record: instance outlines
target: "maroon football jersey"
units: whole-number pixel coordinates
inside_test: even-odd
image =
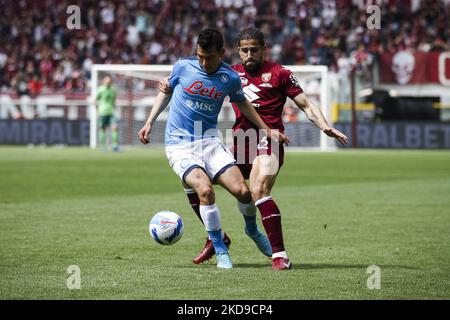
[[[251,75],[247,72],[242,64],[231,66],[240,76],[243,89],[245,96],[253,105],[264,122],[272,129],[278,129],[284,133],[284,128],[282,120],[282,112],[287,97],[293,98],[302,93],[303,91],[293,73],[279,64],[267,61],[265,61],[262,68],[255,74]],[[240,129],[245,130],[252,128],[258,129],[252,122],[246,119],[236,106],[232,104],[234,110],[236,115],[236,121],[233,127],[234,130]]]

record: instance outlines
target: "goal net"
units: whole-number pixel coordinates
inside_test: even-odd
[[[158,84],[161,79],[169,76],[172,69],[170,65],[110,65],[95,64],[92,68],[91,78],[90,115],[90,147],[95,149],[98,145],[98,117],[94,102],[99,86],[106,75],[111,76],[117,92],[115,117],[118,121],[119,133],[119,142],[121,146],[141,145],[136,134],[146,121],[158,92]],[[336,149],[334,139],[328,137],[319,130],[295,105],[293,101],[288,98],[283,113],[283,120],[285,124],[286,132],[291,142],[289,148],[311,149],[324,151]],[[331,126],[331,118],[330,103],[328,99],[328,70],[326,66],[285,66],[295,74],[302,88],[316,106],[320,106],[323,113]],[[235,118],[234,112],[227,98],[226,98],[218,118],[218,127],[227,144],[231,143],[231,136],[225,132],[233,126]],[[164,131],[170,105],[160,114],[152,129],[150,140],[150,145],[164,145]]]

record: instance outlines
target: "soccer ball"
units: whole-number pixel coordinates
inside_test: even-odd
[[[182,218],[176,213],[169,211],[162,211],[155,214],[152,218],[149,225],[149,231],[152,238],[158,243],[164,245],[171,245],[177,242],[182,237],[184,230],[184,226]]]

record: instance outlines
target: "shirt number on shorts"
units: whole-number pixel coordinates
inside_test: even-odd
[[[257,147],[258,150],[264,149],[265,150],[269,149],[268,148],[268,143],[267,136],[265,136],[261,138],[260,142]]]

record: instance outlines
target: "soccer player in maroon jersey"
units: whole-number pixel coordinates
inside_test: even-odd
[[[282,111],[287,97],[291,98],[313,123],[327,135],[336,139],[343,144],[347,144],[348,140],[346,136],[336,129],[330,127],[319,108],[314,106],[303,91],[293,73],[278,64],[264,60],[265,43],[264,34],[258,29],[251,27],[243,30],[240,34],[238,45],[239,55],[244,63],[232,66],[240,76],[246,98],[255,106],[258,113],[265,123],[272,129],[276,129],[283,133]],[[282,231],[280,210],[270,194],[284,160],[284,147],[258,134],[258,130],[256,126],[242,115],[236,106],[232,104],[236,115],[236,121],[233,127],[234,135],[234,142],[232,150],[239,167],[245,178],[249,180],[252,196],[256,206],[259,210],[262,218],[262,222],[272,247],[272,269],[277,270],[291,269],[292,265],[285,250]],[[194,259],[194,263],[201,263],[211,258],[214,254],[214,248],[208,238],[204,247],[198,256]],[[187,195],[194,210],[198,199],[194,192]],[[229,245],[231,241],[225,233],[223,241]],[[168,90],[163,81],[159,86],[162,91]],[[256,135],[256,139],[251,138]]]
[[[330,127],[319,108],[314,106],[303,91],[293,73],[280,65],[264,60],[264,53],[265,45],[264,34],[256,28],[247,28],[241,32],[238,45],[239,54],[244,63],[232,66],[240,75],[245,95],[252,102],[264,122],[272,129],[277,129],[284,133],[282,113],[287,97],[291,98],[313,123],[327,135],[336,139],[343,144],[347,144],[347,137],[336,129]],[[271,195],[271,190],[276,180],[279,168],[283,165],[284,157],[284,146],[272,144],[272,140],[258,139],[258,146],[252,150],[250,143],[239,143],[239,136],[242,136],[242,131],[257,130],[254,124],[244,117],[240,111],[233,105],[236,116],[236,121],[233,127],[235,134],[233,149],[234,155],[245,178],[249,180],[253,199],[261,214],[263,224],[272,247],[272,269],[277,270],[290,269],[292,265],[285,250],[282,232],[281,217],[280,211]],[[246,157],[246,162],[240,164],[239,158],[244,153]]]

